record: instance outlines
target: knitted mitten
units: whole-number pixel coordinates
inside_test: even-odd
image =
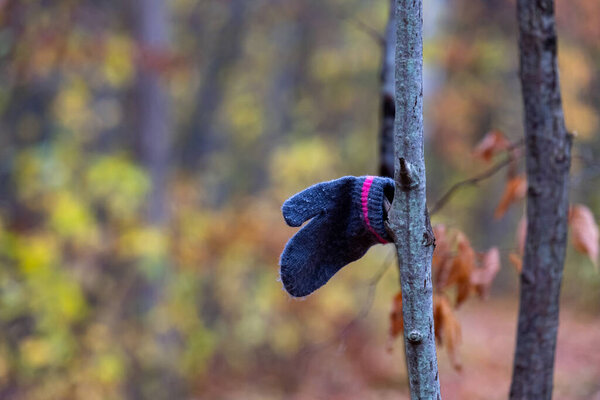
[[[300,297],[308,295],[323,285],[344,266],[362,257],[372,245],[379,243],[387,243],[390,239],[384,225],[385,214],[384,205],[384,194],[391,201],[394,191],[394,181],[388,178],[365,176],[359,177],[347,176],[332,181],[320,183],[308,188],[288,199],[283,205],[282,210],[286,223],[290,226],[297,227],[312,218],[310,222],[297,232],[288,242],[281,256],[280,263],[280,274],[284,287],[291,296]]]

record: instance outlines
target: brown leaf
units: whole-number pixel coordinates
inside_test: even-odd
[[[471,273],[474,268],[476,260],[476,256],[474,251],[471,246],[469,241],[463,233],[459,232],[457,235],[457,254],[454,258],[451,267],[447,283],[447,285],[457,284],[457,294],[456,305],[457,307],[463,303],[468,297],[471,291]]]
[[[482,257],[481,267],[474,269],[471,274],[471,283],[480,297],[485,299],[489,293],[489,290],[494,279],[500,269],[500,254],[497,247],[493,247],[483,254]]]
[[[510,142],[505,138],[504,134],[500,131],[495,130],[487,133],[482,139],[476,146],[473,153],[475,157],[479,158],[487,162],[491,161],[494,155],[501,151],[505,150],[510,147]]]
[[[436,241],[436,246],[434,250],[432,262],[432,272],[434,276],[434,287],[436,290],[440,290],[445,287],[452,264],[452,256],[450,242],[445,225],[434,225],[433,229]]]
[[[510,253],[509,256],[509,260],[517,272],[517,273],[521,274],[522,272],[522,255],[521,255],[514,253]]]
[[[595,267],[598,267],[599,241],[600,236],[599,229],[593,214],[589,208],[584,205],[578,204],[571,207],[569,215],[569,223],[571,230],[571,235],[572,243],[575,249],[589,257]]]
[[[518,176],[507,181],[503,195],[501,199],[495,212],[494,217],[497,219],[501,218],[506,212],[510,205],[524,198],[527,188],[527,182],[524,176]]]
[[[461,341],[461,327],[446,296],[441,295],[439,296],[434,296],[434,329],[436,338],[440,344],[446,347],[446,350],[453,366],[456,370],[460,370],[462,367],[458,352],[458,347]]]
[[[393,339],[397,338],[399,334],[403,331],[403,327],[402,294],[400,290],[394,297],[392,305],[392,310],[390,314],[390,338]]]

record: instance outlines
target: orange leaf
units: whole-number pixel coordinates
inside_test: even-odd
[[[527,187],[527,183],[525,177],[521,176],[518,176],[507,181],[503,195],[501,199],[495,212],[494,217],[497,219],[501,218],[506,212],[511,204],[512,204],[519,200],[523,199],[526,193]]]
[[[458,354],[457,349],[461,341],[461,327],[446,296],[434,296],[434,329],[436,338],[440,344],[444,345],[454,368],[459,371],[462,367],[461,362]]]
[[[587,255],[595,266],[598,267],[599,241],[600,236],[598,227],[593,214],[589,208],[584,205],[578,204],[571,207],[569,215],[569,223],[572,233],[571,235],[573,247],[580,252]]]
[[[491,161],[492,157],[499,152],[505,150],[510,147],[510,142],[507,140],[502,132],[495,130],[487,133],[482,139],[476,146],[474,150],[474,156],[483,160],[487,162]]]
[[[400,290],[394,297],[392,305],[392,310],[390,314],[390,338],[395,339],[403,331],[403,327],[402,294]]]
[[[471,288],[471,273],[474,268],[476,260],[475,253],[465,235],[461,231],[457,235],[457,254],[452,263],[447,283],[448,285],[455,284],[457,285],[457,294],[456,305],[458,306],[466,300],[470,294]]]
[[[432,264],[433,268],[439,267],[443,262],[446,256],[450,249],[449,241],[448,240],[446,227],[442,224],[436,224],[433,228],[436,244],[433,255]]]
[[[440,290],[445,286],[452,263],[452,257],[450,245],[450,241],[448,237],[446,227],[440,224],[433,227],[434,234],[436,241],[436,246],[434,250],[432,262],[432,271],[434,275],[434,288]]]
[[[522,273],[522,264],[523,264],[522,260],[522,256],[519,255],[515,253],[510,253],[509,256],[509,260],[512,264],[516,271],[520,274]]]
[[[494,279],[500,269],[500,254],[497,247],[493,247],[483,254],[481,267],[474,269],[471,274],[471,282],[480,297],[483,298],[487,297],[489,290]]]

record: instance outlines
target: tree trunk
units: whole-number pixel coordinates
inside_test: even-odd
[[[525,113],[526,166],[528,183],[527,204],[527,234],[521,279],[520,305],[512,384],[510,394],[510,399],[552,399],[553,369],[558,325],[560,289],[567,241],[568,189],[571,143],[571,138],[565,127],[562,108],[556,55],[557,51],[557,38],[555,29],[553,0],[518,0],[518,11],[520,59],[520,75]]]
[[[168,224],[168,214],[167,189],[170,153],[170,129],[169,100],[163,73],[155,61],[165,55],[168,49],[168,3],[163,0],[132,0],[131,5],[135,22],[137,43],[140,55],[137,74],[135,105],[137,112],[137,136],[139,148],[139,157],[149,173],[152,187],[147,200],[147,221],[154,227],[164,232]],[[128,397],[134,399],[148,398],[151,390],[153,398],[186,398],[186,385],[176,368],[182,349],[181,342],[176,331],[162,332],[152,319],[147,318],[144,329],[153,335],[155,354],[150,359],[134,358],[127,387]],[[140,278],[137,295],[146,318],[165,296],[165,285],[170,271],[168,255],[164,254],[160,259],[151,261],[160,264],[161,275],[153,278]]]
[[[167,214],[166,189],[169,155],[169,129],[168,100],[159,71],[150,64],[143,56],[138,71],[136,107],[137,105],[139,151],[141,160],[149,172],[152,184],[152,188],[148,200],[148,218],[151,223],[160,225],[165,221]],[[166,10],[166,3],[161,0],[139,0],[134,2],[137,20],[137,36],[139,47],[148,60],[154,55],[159,56],[166,49],[168,41]]]
[[[212,151],[225,147],[226,139],[216,132],[216,128],[219,112],[224,99],[227,81],[231,74],[233,67],[242,53],[242,48],[248,15],[247,11],[251,4],[249,0],[229,0],[229,14],[218,33],[217,37],[216,46],[208,58],[208,63],[202,77],[201,85],[197,93],[189,126],[184,133],[180,144],[181,160],[184,167],[194,171],[199,165],[207,168],[207,163],[203,158]]]
[[[394,0],[390,0],[390,8],[388,22],[386,28],[382,58],[380,82],[381,80],[380,131],[379,139],[380,151],[380,159],[379,176],[393,177],[394,171],[394,144],[393,139],[395,114],[394,93],[395,89],[394,85],[395,79],[395,49],[396,39],[395,14]]]
[[[398,0],[394,3],[396,14],[395,91],[395,127],[394,132],[396,189],[390,216],[390,230],[397,248],[402,289],[405,347],[410,389],[412,399],[441,399],[440,391],[433,321],[431,263],[434,246],[434,239],[426,207],[426,185],[423,131],[423,85],[422,0]]]

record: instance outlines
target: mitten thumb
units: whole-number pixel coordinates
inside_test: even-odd
[[[306,221],[316,216],[327,209],[335,199],[339,189],[342,185],[351,185],[355,177],[348,176],[331,181],[316,184],[296,194],[284,202],[282,209],[282,213],[286,222],[289,226],[296,227],[300,226]]]

